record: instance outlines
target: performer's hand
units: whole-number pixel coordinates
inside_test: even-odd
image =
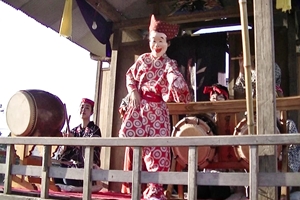
[[[136,90],[135,90],[131,92],[130,98],[130,102],[131,106],[135,108],[139,108],[140,104],[140,95],[138,91]]]

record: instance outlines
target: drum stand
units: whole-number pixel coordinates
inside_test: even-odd
[[[30,145],[15,145],[16,152],[17,156],[19,156],[21,165],[25,165],[42,166],[42,156],[40,156],[42,151],[42,146]],[[40,189],[41,179],[38,177],[33,177],[21,175],[13,175],[12,180],[12,186],[13,188],[29,190],[38,190]],[[53,191],[61,191],[56,186],[54,182],[50,179],[49,189]],[[51,152],[55,152],[57,147],[53,146]]]

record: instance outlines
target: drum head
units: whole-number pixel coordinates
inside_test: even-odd
[[[242,161],[243,166],[246,168],[250,167],[249,166],[249,157],[250,159],[249,153],[250,149],[248,145],[239,145],[234,147],[234,151],[236,156],[241,163]],[[234,131],[234,135],[236,136],[241,135],[248,135],[248,132],[247,119],[245,118],[241,120],[241,121],[236,127]],[[282,149],[282,147],[281,145],[277,145],[277,149],[278,155],[279,156]],[[280,134],[278,127],[276,127],[276,134]],[[256,124],[255,122],[254,129],[256,129]]]
[[[8,104],[6,114],[6,118],[7,124],[9,128],[12,133],[13,134],[17,136],[26,136],[30,134],[34,128],[36,119],[36,110],[35,106],[34,101],[30,95],[31,94],[24,92],[26,91],[20,91],[11,97],[11,98]]]
[[[200,119],[195,117],[186,117],[177,123],[173,130],[172,135],[172,137],[176,137],[197,136],[204,136],[213,135],[213,133],[207,123]],[[202,147],[198,147],[198,164],[199,168],[205,168],[212,160],[215,154],[215,149],[214,147],[206,146],[200,146]],[[173,155],[177,157],[177,161],[181,166],[185,168],[188,164],[188,147],[172,147]]]

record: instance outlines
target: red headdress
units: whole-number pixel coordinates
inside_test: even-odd
[[[169,40],[177,36],[179,30],[179,26],[175,24],[171,24],[164,22],[156,20],[155,16],[153,15],[152,14],[149,28],[149,32],[154,31],[166,34],[168,40]]]
[[[82,103],[86,103],[91,105],[92,108],[94,105],[94,101],[91,100],[87,98],[83,98],[81,102]]]
[[[205,94],[210,93],[210,96],[215,92],[220,95],[221,94],[226,98],[224,99],[228,99],[229,97],[228,91],[225,86],[220,85],[218,84],[214,84],[216,85],[209,86],[205,86],[203,92]]]

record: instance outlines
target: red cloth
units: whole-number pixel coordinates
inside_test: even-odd
[[[179,26],[175,24],[172,24],[164,22],[157,20],[156,19],[154,15],[153,16],[152,14],[149,28],[149,32],[154,31],[166,34],[167,38],[169,40],[177,36],[179,30]]]
[[[133,149],[130,147],[126,147],[125,150],[124,165],[123,170],[126,171],[132,171],[132,167],[133,153]],[[132,184],[130,183],[122,183],[121,193],[126,194],[131,194],[131,188]],[[142,159],[142,171],[147,171],[145,164],[145,163]],[[143,191],[147,188],[147,184],[141,184],[141,191]]]
[[[94,101],[91,100],[87,98],[83,98],[81,102],[81,103],[85,103],[90,104],[93,108],[94,104]]]
[[[141,97],[146,100],[150,102],[159,102],[163,101],[162,97],[157,95],[156,94],[152,92],[149,92],[145,91],[147,92],[142,92],[142,93]]]
[[[210,93],[210,96],[215,92],[220,95],[220,94],[225,95],[223,96],[227,99],[229,98],[228,93],[227,91],[223,90],[223,89],[216,86],[205,86],[203,92],[205,94]]]

